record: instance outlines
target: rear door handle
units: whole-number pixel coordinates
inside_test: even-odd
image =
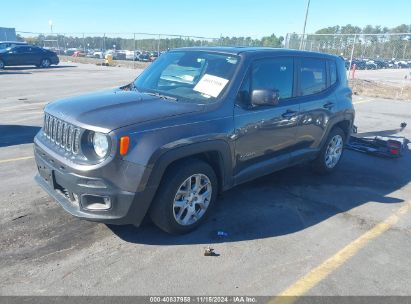
[[[298,112],[297,111],[287,110],[286,112],[282,114],[283,119],[284,118],[291,119],[291,118],[296,116]]]
[[[328,102],[322,106],[324,107],[322,108],[329,109],[330,109],[334,107],[334,103],[332,102]]]

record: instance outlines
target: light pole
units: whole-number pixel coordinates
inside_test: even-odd
[[[50,32],[52,35],[53,33],[53,24],[52,20],[49,20]]]
[[[310,3],[310,0],[308,0],[306,11],[304,24],[302,37],[301,39],[300,46],[300,50],[302,50],[303,46],[304,37],[305,37],[306,26],[308,15]]]

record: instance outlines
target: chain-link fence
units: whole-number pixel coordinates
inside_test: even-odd
[[[53,49],[62,55],[71,51],[82,51],[84,52],[113,50],[122,51],[161,52],[173,48],[196,46],[216,46],[221,45],[222,39],[218,38],[163,34],[141,33],[48,33],[50,34],[16,31],[19,38],[33,44],[48,48]]]
[[[322,52],[341,56],[355,63],[358,69],[375,69],[391,67],[394,68],[400,68],[411,67],[411,33],[390,33],[386,34],[308,34],[304,35],[300,34],[287,34],[285,41],[285,47],[295,49]]]
[[[350,84],[356,94],[379,97],[411,100],[411,33],[363,34],[365,33],[351,34],[287,34],[284,44],[286,48],[328,53],[340,56],[344,58],[348,76],[350,80]]]
[[[156,59],[161,53],[173,48],[200,46],[250,46],[283,47],[283,37],[278,37],[274,35],[259,38],[255,37],[212,37],[192,36],[173,34],[135,33],[39,33],[33,32],[17,31],[18,38],[32,44],[51,49],[58,53],[63,60],[82,61],[89,59],[104,59],[107,54],[111,54],[115,62],[119,61],[150,62]],[[132,66],[137,67],[142,66],[134,63]]]
[[[67,60],[81,62],[98,62],[110,55],[115,64],[122,64],[131,67],[145,67],[145,65],[135,63],[140,62],[145,63],[154,61],[161,53],[174,48],[197,46],[220,46],[227,41],[222,38],[165,34],[138,33],[41,33],[17,31],[18,39],[36,45],[55,51],[62,60]]]

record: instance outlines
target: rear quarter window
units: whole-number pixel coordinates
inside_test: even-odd
[[[331,60],[330,62],[329,60],[329,64],[330,82],[330,86],[334,85],[337,81],[337,67],[335,61]]]

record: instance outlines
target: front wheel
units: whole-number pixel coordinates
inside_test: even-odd
[[[184,161],[172,166],[166,173],[159,187],[158,192],[154,200],[150,210],[150,216],[152,220],[158,227],[166,232],[173,234],[182,234],[187,233],[197,228],[206,217],[216,199],[218,188],[217,178],[213,169],[206,162],[199,160]]]
[[[313,168],[317,173],[324,174],[330,173],[336,169],[340,162],[343,152],[344,144],[346,135],[341,128],[335,126],[331,131],[327,138],[327,139],[318,156],[313,162]]]
[[[41,60],[40,67],[42,68],[46,68],[50,67],[51,64],[50,59],[46,58],[45,58]]]
[[[0,71],[2,68],[3,70],[5,66],[3,61],[1,59],[0,62]]]

